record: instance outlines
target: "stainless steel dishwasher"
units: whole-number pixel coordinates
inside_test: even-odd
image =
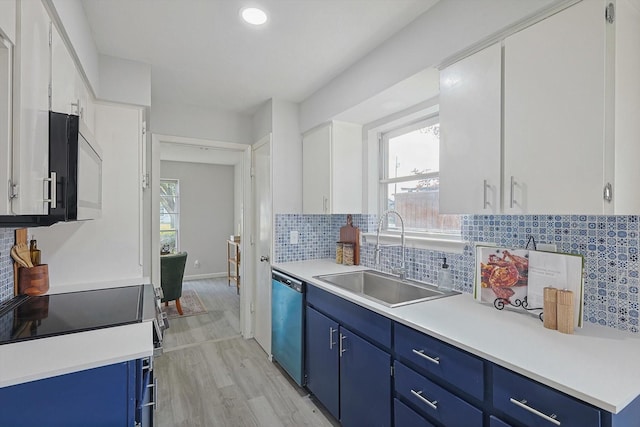
[[[303,352],[304,310],[304,283],[279,271],[272,270],[272,356],[278,363],[295,381],[298,385],[302,386],[304,377],[303,364],[304,356]]]

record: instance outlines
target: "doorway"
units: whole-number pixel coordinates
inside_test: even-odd
[[[205,207],[199,212],[197,222],[202,231],[218,225],[214,222],[223,212],[229,218],[224,221],[226,232],[211,242],[220,253],[210,253],[200,248],[198,254],[189,251],[196,245],[181,245],[178,250],[188,252],[187,269],[184,282],[186,287],[198,288],[201,292],[208,287],[199,282],[204,280],[217,286],[227,286],[226,274],[227,268],[226,242],[230,235],[243,235],[248,231],[245,225],[245,205],[250,192],[246,191],[250,169],[250,145],[153,134],[151,156],[151,218],[150,235],[151,267],[150,272],[153,285],[160,286],[160,254],[161,250],[160,231],[161,227],[160,214],[160,178],[177,178],[181,170],[191,170],[196,177],[213,169],[220,171],[224,170],[226,185],[219,182],[201,183],[197,189],[195,179],[191,188],[198,193],[210,197],[217,192],[233,193],[232,199],[223,203],[213,200],[213,205]],[[240,334],[246,337],[252,336],[250,322],[245,321],[250,310],[246,310],[251,289],[246,289],[241,285],[238,290],[239,298],[239,320]],[[188,189],[186,177],[181,178],[181,203],[187,203]],[[181,214],[180,219],[182,231],[178,228],[178,237],[194,219],[190,219]],[[246,239],[240,239],[240,252],[247,255],[250,247]],[[215,257],[216,265],[214,272],[204,269],[210,257]],[[251,269],[240,262],[240,277],[244,279]],[[171,176],[166,176],[162,173],[163,165],[165,170],[171,170]],[[198,201],[191,193],[192,205],[198,206]],[[217,185],[224,185],[229,188],[220,189]],[[204,181],[217,181],[208,178]],[[234,284],[232,293],[236,293]],[[196,279],[193,283],[189,279]]]

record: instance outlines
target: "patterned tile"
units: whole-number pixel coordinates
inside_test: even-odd
[[[15,229],[11,228],[0,228],[0,303],[1,303],[13,297],[13,262],[10,253],[11,247],[13,246],[15,239],[14,233]]]
[[[638,248],[640,247],[639,216],[547,215],[463,215],[462,220],[462,239],[469,243],[460,254],[409,248],[405,255],[409,270],[409,278],[437,284],[437,275],[442,256],[447,258],[452,270],[455,289],[469,293],[473,292],[474,274],[474,244],[488,242],[507,247],[524,247],[531,235],[537,243],[552,243],[557,245],[559,251],[583,255],[585,260],[585,288],[584,317],[585,321],[635,333],[639,332],[638,295],[640,284],[640,272]],[[276,215],[276,260],[282,262],[335,257],[335,243],[339,234],[339,228],[347,222],[344,215],[284,215]],[[399,248],[385,248],[381,256],[381,265],[373,266],[373,245],[365,244],[361,249],[361,264],[387,272],[400,263],[401,255]],[[377,215],[354,215],[354,224],[364,230],[375,232],[377,225]],[[288,244],[290,230],[299,230],[301,242],[297,245]]]

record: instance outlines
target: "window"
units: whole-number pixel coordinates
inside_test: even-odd
[[[160,184],[160,237],[161,253],[174,253],[179,251],[179,218],[180,214],[179,191],[179,181],[175,179],[161,179]]]
[[[460,234],[460,217],[456,215],[440,215],[439,210],[439,119],[437,115],[383,134],[381,140],[380,204],[381,213],[389,209],[397,210],[403,218],[406,231],[421,233]],[[400,222],[396,215],[389,215],[386,221],[386,229],[390,231],[400,231]]]

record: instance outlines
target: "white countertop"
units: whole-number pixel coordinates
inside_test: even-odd
[[[0,388],[22,383],[141,358],[153,356],[153,327],[152,318],[147,315],[147,306],[154,303],[148,294],[151,289],[148,285],[145,289],[145,308],[143,321],[139,323],[66,334],[0,345]],[[75,285],[65,289],[69,291],[80,291],[110,287],[129,286],[136,283],[129,281],[115,283],[108,283],[109,287],[92,284]],[[48,293],[62,293],[57,291]]]
[[[337,265],[331,260],[312,260],[308,261],[274,264],[273,266],[316,286],[450,344],[610,412],[618,413],[640,394],[640,336],[605,327],[588,324],[569,335],[546,329],[538,318],[525,313],[508,310],[499,311],[491,305],[479,304],[469,293],[393,308],[388,307],[313,278],[318,275],[367,269],[366,267]]]
[[[0,388],[31,381],[145,357],[153,355],[152,322],[142,322],[133,324],[62,335],[46,338],[36,339],[9,344],[0,345]]]

